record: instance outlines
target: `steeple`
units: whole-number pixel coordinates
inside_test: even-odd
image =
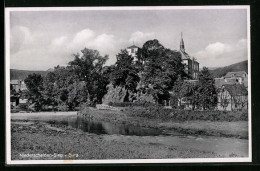
[[[180,47],[180,51],[186,52],[185,51],[184,42],[182,37],[182,33],[181,31],[181,36]]]

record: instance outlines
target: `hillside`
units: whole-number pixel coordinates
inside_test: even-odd
[[[48,75],[46,74],[50,71],[32,71],[24,70],[10,69],[10,79],[13,80],[23,80],[30,74],[36,73],[37,74],[41,74],[43,76]]]
[[[214,78],[216,78],[221,77],[226,75],[226,73],[230,72],[243,71],[248,72],[248,61],[246,61],[248,60],[244,61],[230,65],[225,67],[221,67],[211,70],[210,71]]]

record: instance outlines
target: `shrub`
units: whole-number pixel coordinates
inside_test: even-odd
[[[247,121],[248,119],[248,113],[246,112],[234,111],[200,111],[184,110],[166,109],[159,105],[154,105],[147,107],[138,107],[134,106],[127,108],[126,113],[131,116],[138,117],[143,117],[151,119],[160,119],[165,120],[180,121],[199,120],[220,121]]]
[[[132,103],[130,102],[109,102],[109,105],[115,107],[123,107],[132,106]]]
[[[81,106],[90,107],[95,107],[97,105],[95,103],[90,101],[91,102],[86,102],[81,104]]]
[[[68,107],[66,104],[62,104],[57,106],[58,111],[68,111],[69,108]]]
[[[141,106],[134,106],[127,108],[126,113],[132,116],[139,117],[143,117],[151,119],[166,119],[169,115],[171,110],[170,109],[166,109],[161,106],[162,105],[156,104],[152,104],[154,105],[149,105],[145,107]]]
[[[18,107],[20,110],[28,110],[28,104],[19,104]]]
[[[151,106],[156,104],[150,102],[144,101],[138,101],[136,102],[109,102],[108,106],[109,105],[115,107],[128,107],[139,106],[146,107]]]
[[[83,103],[79,105],[79,113],[83,114],[87,114],[91,112],[89,111],[91,111],[89,107],[94,107],[96,106],[92,103]]]

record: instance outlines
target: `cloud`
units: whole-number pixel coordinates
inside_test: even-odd
[[[204,50],[197,52],[196,56],[202,58],[206,58],[210,57],[211,58],[215,58],[220,56],[228,52],[232,51],[232,49],[231,45],[222,43],[221,42],[217,42],[215,43],[209,44]]]
[[[137,32],[132,33],[130,38],[129,41],[131,43],[135,42],[134,43],[142,44],[146,41],[154,38],[155,36],[155,34],[153,33],[144,33],[140,31],[135,31]]]
[[[109,52],[110,50],[114,50],[115,46],[115,39],[113,35],[103,34],[98,36],[97,36],[94,42],[93,41],[93,46],[99,49],[100,50],[105,52],[105,51]]]
[[[115,63],[116,59],[115,55],[116,53],[118,44],[114,35],[109,34],[105,33],[97,35],[93,30],[87,28],[87,29],[82,30],[75,34],[75,35],[67,46],[73,53],[78,52],[84,48],[86,47],[87,48],[98,50],[101,54],[102,55],[109,55],[109,58],[107,62],[108,65]]]
[[[240,40],[234,43],[229,43],[231,44],[226,43],[216,42],[217,43],[212,43],[206,46],[204,50],[199,51],[193,55],[199,60],[203,66],[210,66],[208,67],[215,66],[224,66],[238,62],[242,60],[246,60],[247,58],[247,39],[240,39]]]
[[[63,36],[53,39],[51,45],[54,46],[63,46],[65,43],[65,41],[66,43],[68,38],[66,36]]]
[[[76,34],[72,42],[72,43],[77,45],[78,44],[86,43],[86,41],[93,39],[95,35],[94,31],[91,30],[87,28],[88,29],[85,29],[77,33]]]
[[[33,40],[33,36],[32,38],[31,31],[30,32],[29,28],[22,26],[16,26],[12,28],[10,32],[10,48],[11,54],[15,54],[16,53],[22,48],[29,45]]]
[[[238,48],[243,47],[241,48],[246,48],[247,46],[247,39],[240,39],[236,45]]]

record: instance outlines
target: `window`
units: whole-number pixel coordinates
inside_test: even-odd
[[[134,49],[132,47],[131,52],[132,53],[134,53]]]

